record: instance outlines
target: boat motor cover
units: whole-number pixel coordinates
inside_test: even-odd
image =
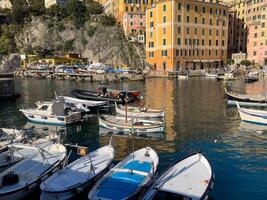
[[[12,185],[16,183],[18,183],[19,179],[18,175],[13,173],[9,173],[9,174],[4,175],[2,181],[2,185],[5,186]]]
[[[62,102],[58,101],[56,101],[52,106],[52,113],[57,116],[64,116],[65,114],[64,104]]]

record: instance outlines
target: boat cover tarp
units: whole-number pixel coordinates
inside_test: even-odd
[[[149,173],[151,169],[152,165],[151,167],[151,163],[147,162],[141,162],[137,160],[133,160],[135,161],[132,161],[123,166],[122,168],[131,170],[135,170],[144,172]]]
[[[115,172],[100,185],[99,188],[101,188],[98,193],[98,195],[102,198],[108,198],[112,197],[112,199],[124,199],[128,197],[134,193],[139,187],[139,186],[143,181],[145,177],[145,176],[139,174],[133,173],[130,171],[128,172]],[[134,160],[121,167],[124,169],[126,169],[140,171],[149,173],[151,169],[151,163],[147,162],[142,162],[135,160]]]

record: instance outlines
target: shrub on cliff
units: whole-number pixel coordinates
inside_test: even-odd
[[[107,15],[102,15],[101,17],[100,15],[99,22],[99,23],[105,26],[112,26],[116,24],[116,20],[113,16]]]
[[[104,10],[101,4],[93,0],[86,0],[85,3],[85,4],[87,8],[88,15],[102,14],[104,11]]]
[[[86,13],[87,9],[84,3],[78,0],[69,0],[66,6],[67,12],[68,14],[72,19],[76,28],[81,28],[86,20]]]

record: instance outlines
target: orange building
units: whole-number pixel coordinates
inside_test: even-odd
[[[220,66],[222,61],[226,61],[227,56],[228,24],[228,17],[229,7],[218,3],[210,3],[211,1],[206,2],[198,0],[163,0],[149,7],[146,11],[146,61],[154,67],[155,71],[163,72],[164,73],[187,69],[202,69],[206,67],[216,67]]]

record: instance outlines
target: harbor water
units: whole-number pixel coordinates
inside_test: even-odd
[[[148,79],[144,82],[132,82],[112,84],[108,86],[117,89],[139,89],[144,97],[143,101],[152,108],[163,108],[166,113],[166,133],[157,137],[141,137],[135,138],[135,149],[142,148],[149,145],[157,151],[160,158],[159,173],[175,163],[188,154],[198,151],[203,151],[207,156],[213,168],[215,175],[215,185],[210,195],[213,200],[250,200],[267,199],[267,126],[260,126],[241,122],[236,107],[226,107],[224,92],[225,83],[201,78],[194,78],[186,80],[166,79]],[[34,107],[36,101],[53,100],[55,91],[59,94],[70,95],[71,90],[75,88],[94,90],[98,87],[98,83],[80,82],[60,80],[17,79],[15,88],[22,94],[19,99],[0,103],[0,127],[32,128],[32,135],[47,131],[58,131],[60,127],[51,127],[29,123],[19,111],[20,107]],[[101,135],[96,116],[92,116],[80,124],[64,128],[66,133],[62,136],[65,143],[76,143],[88,146],[90,151],[108,143],[110,136]],[[113,136],[113,142],[116,152],[115,163],[121,160],[132,151],[133,138],[122,136]],[[267,92],[265,85],[266,80],[263,79],[255,83],[245,85],[242,81],[238,81],[231,87],[236,91],[257,94]],[[37,194],[34,198],[38,199]]]

